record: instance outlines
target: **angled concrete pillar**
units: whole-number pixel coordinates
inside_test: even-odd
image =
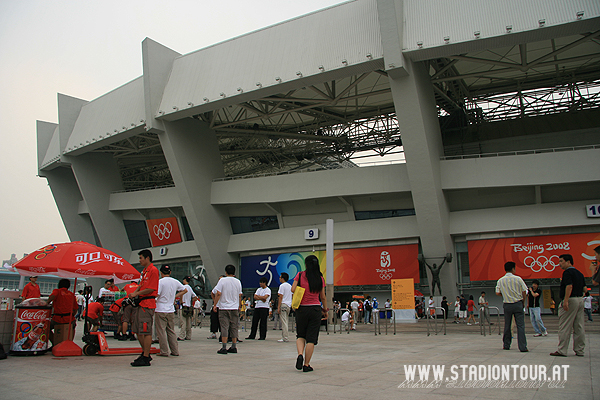
[[[146,38],[142,43],[143,71],[144,91],[146,122],[146,130],[153,132],[164,131],[162,122],[154,118],[157,114],[165,87],[167,83],[172,67],[174,61],[180,54],[148,38]]]
[[[89,209],[90,217],[103,247],[112,251],[128,260],[131,253],[131,249],[124,225],[120,213],[109,211],[109,199],[112,192],[123,190],[121,178],[116,162],[110,154],[92,153],[87,153],[79,156],[69,157],[76,180],[82,196]]]
[[[79,204],[83,200],[78,186],[72,170],[68,167],[59,167],[48,171],[44,171],[43,175],[47,180],[63,222],[64,225],[71,241],[84,241],[92,244],[96,244],[96,240],[94,236],[93,227],[89,216],[79,214]]]
[[[172,122],[164,122],[165,132],[158,134],[171,174],[205,268],[211,285],[215,286],[218,276],[224,273],[224,267],[228,264],[238,265],[237,260],[226,251],[232,231],[227,212],[211,205],[211,187],[213,179],[223,177],[224,173],[215,132],[209,128],[207,124],[191,118]]]
[[[88,103],[88,101],[58,93],[58,115],[59,123],[60,145],[60,150],[61,154],[65,149],[82,107]]]
[[[440,168],[440,157],[443,153],[443,145],[438,121],[434,95],[425,65],[405,59],[404,66],[409,75],[390,77],[390,83],[402,137],[412,195],[418,223],[423,254],[429,264],[440,264],[443,256],[447,253],[453,253],[452,242],[449,232],[448,219],[449,210],[441,187]],[[457,293],[456,282],[456,269],[453,264],[445,264],[440,274],[443,295],[453,296]],[[431,286],[431,274],[428,270],[429,281]]]

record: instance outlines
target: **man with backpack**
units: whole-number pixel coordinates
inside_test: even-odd
[[[366,324],[371,323],[371,316],[373,307],[370,296],[367,296],[367,297],[364,303],[364,310],[365,314],[364,323]]]

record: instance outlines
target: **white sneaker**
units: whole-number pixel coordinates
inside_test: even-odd
[[[279,339],[278,342],[287,342],[290,340]]]
[[[546,330],[543,334],[543,336],[547,336],[548,334]]]
[[[473,325],[471,323],[467,323],[468,327],[469,326]]]

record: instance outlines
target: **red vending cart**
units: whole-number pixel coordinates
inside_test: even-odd
[[[31,298],[24,301],[15,307],[15,319],[13,337],[10,353],[13,355],[38,355],[43,354],[49,349],[49,339],[51,312],[52,306],[47,306],[43,300],[35,298]]]

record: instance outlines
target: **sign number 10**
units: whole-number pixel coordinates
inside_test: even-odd
[[[587,217],[595,218],[596,217],[600,217],[600,204],[593,204],[591,205],[587,205],[586,208],[587,213]]]

